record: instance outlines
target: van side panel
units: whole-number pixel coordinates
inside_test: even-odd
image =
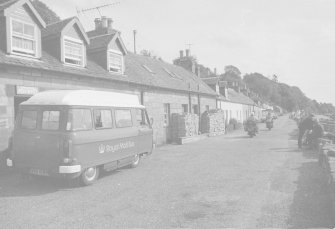
[[[73,145],[73,157],[77,159],[78,163],[82,165],[83,168],[99,165],[118,160],[137,154],[138,146],[138,127],[126,127],[128,128],[106,129],[87,131],[82,131],[76,132],[71,134]]]

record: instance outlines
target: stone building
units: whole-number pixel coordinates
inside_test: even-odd
[[[149,57],[129,53],[124,45],[119,31],[113,29],[113,21],[109,18],[103,17],[95,20],[95,29],[86,33],[78,18],[74,17],[47,25],[40,16],[29,0],[0,0],[0,103],[0,152],[8,147],[8,141],[14,126],[15,117],[18,111],[18,105],[40,91],[55,89],[87,89],[123,92],[137,94],[141,103],[147,106],[149,115],[154,119],[154,131],[156,144],[160,145],[168,142],[170,138],[169,121],[172,113],[192,112],[201,113],[208,109],[216,108],[216,93],[207,85],[193,74],[181,67],[170,64],[163,61]]]

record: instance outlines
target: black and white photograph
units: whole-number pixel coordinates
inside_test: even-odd
[[[35,229],[188,228],[302,228],[335,228],[335,86],[334,82],[335,50],[335,0],[0,0],[0,229]]]

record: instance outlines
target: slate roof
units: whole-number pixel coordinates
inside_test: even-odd
[[[52,35],[60,34],[61,31],[65,28],[67,24],[75,18],[76,17],[71,17],[58,22],[47,25],[47,27],[46,28],[42,30],[42,37],[46,37]]]
[[[206,84],[210,85],[214,85],[218,84],[220,78],[218,77],[210,77],[206,78],[201,78]]]
[[[235,89],[228,88],[228,99],[225,99],[230,102],[239,103],[247,105],[255,105],[255,102],[250,98],[246,96],[242,93],[239,93],[234,90]]]
[[[17,2],[19,0],[0,0],[0,11],[1,11],[7,8]]]
[[[39,60],[32,60],[28,58],[24,58],[7,55],[4,52],[0,51],[0,64],[22,67],[61,73],[77,75],[83,77],[87,77],[107,79],[127,83],[131,83],[139,85],[150,86],[172,90],[190,91],[197,92],[210,95],[215,95],[215,92],[207,85],[196,76],[184,69],[180,67],[147,57],[130,53],[125,56],[125,75],[119,75],[108,72],[103,68],[92,60],[88,59],[86,68],[73,67],[65,65],[56,58],[44,51],[42,51],[42,58]],[[164,68],[171,72],[172,72],[182,79],[172,78],[164,69]],[[151,74],[142,66],[145,65],[154,71],[156,74]]]
[[[90,44],[89,49],[94,49],[98,48],[107,47],[110,42],[114,37],[114,36],[116,33],[116,31],[113,32],[115,33],[109,34],[108,34],[92,38],[90,38]]]

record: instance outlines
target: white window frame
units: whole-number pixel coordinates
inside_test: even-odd
[[[85,46],[82,40],[73,38],[72,37],[64,36],[62,42],[63,42],[62,46],[63,50],[63,61],[65,65],[81,67],[84,67],[85,65],[86,60],[85,59],[85,50],[86,52]],[[82,49],[82,57],[81,64],[77,64],[71,63],[66,62],[66,58],[69,58],[66,56],[65,47],[66,42],[75,43],[73,44],[81,45]],[[73,59],[73,57],[72,57],[68,59],[78,60],[80,59]]]
[[[115,74],[124,74],[124,58],[122,52],[118,51],[119,50],[108,49],[107,56],[108,62],[107,60],[108,64],[108,71]],[[120,72],[111,71],[110,69],[111,65],[110,58],[110,53],[118,55],[121,57],[121,67]]]
[[[39,40],[37,36],[38,35],[37,31],[36,26],[35,24],[31,23],[15,18],[10,17],[10,53],[16,55],[27,57],[30,57],[37,58],[38,53],[38,49],[39,45],[38,42]],[[33,38],[26,36],[18,35],[14,33],[13,28],[13,21],[32,26],[34,29],[34,36]],[[30,49],[14,48],[13,45],[13,36],[23,39],[33,41],[34,46],[34,50],[32,53]],[[28,54],[26,54],[23,52],[30,53],[30,51],[32,55]]]

